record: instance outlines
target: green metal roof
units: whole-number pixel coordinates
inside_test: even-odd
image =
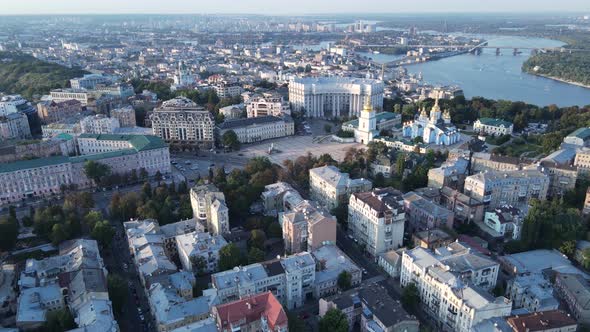
[[[61,133],[55,137],[65,140],[69,140],[68,141],[73,139],[73,136],[69,134],[65,133]]]
[[[491,118],[480,118],[479,120],[482,124],[490,126],[495,126],[497,127],[502,125],[505,127],[509,127],[513,124],[509,122],[501,119]]]
[[[16,161],[17,162],[6,163],[0,164],[0,173],[5,173],[17,171],[27,169],[63,164],[70,162],[70,158],[63,156],[54,156],[52,157],[42,158],[36,159]]]
[[[142,135],[91,134],[83,134],[78,137],[85,138],[93,138],[99,140],[108,140],[129,141],[133,148],[109,152],[71,157],[59,156],[19,161],[8,163],[0,164],[0,173],[4,173],[46,166],[69,163],[83,163],[87,161],[99,161],[103,159],[136,154],[137,152],[161,148],[165,148],[167,145],[162,139],[156,136]],[[68,140],[73,138],[68,134],[61,134],[57,137]]]
[[[377,125],[380,122],[390,120],[395,118],[399,116],[395,113],[389,112],[380,112],[375,115]],[[347,126],[358,127],[359,120],[358,119],[351,120],[344,123],[343,122],[343,126]]]
[[[121,150],[109,152],[94,154],[71,157],[69,158],[70,162],[75,163],[80,163],[88,161],[99,161],[103,159],[116,157],[128,155],[132,155],[138,153],[133,149],[125,149]]]
[[[574,136],[584,140],[590,138],[590,128],[586,127],[584,127],[576,130],[567,136]]]
[[[104,140],[125,141],[129,142],[133,146],[136,151],[142,151],[161,148],[165,148],[167,146],[165,142],[159,137],[150,135],[129,135],[107,134],[82,134],[78,137],[83,138],[92,138],[98,140]]]

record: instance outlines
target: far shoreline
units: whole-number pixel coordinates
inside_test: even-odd
[[[581,83],[560,78],[543,74],[525,71],[524,70],[525,73],[530,74],[536,76],[545,78],[564,83],[577,86],[588,89],[590,89],[590,85],[588,85]]]

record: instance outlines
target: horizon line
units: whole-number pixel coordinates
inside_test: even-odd
[[[323,13],[312,13],[308,12],[292,13],[280,12],[263,14],[265,13],[243,12],[194,12],[190,13],[182,12],[124,12],[120,13],[112,12],[71,12],[73,13],[61,12],[27,13],[16,13],[0,14],[0,17],[7,16],[40,16],[57,15],[61,16],[82,15],[177,15],[181,16],[200,15],[240,15],[263,16],[315,16],[354,15],[358,16],[363,15],[385,15],[408,14],[420,15],[443,14],[528,14],[532,13],[539,14],[550,14],[554,15],[565,14],[577,14],[584,15],[584,13],[590,14],[590,10],[586,12],[577,10],[552,11],[552,10],[528,10],[526,11],[429,11],[411,11],[389,12],[345,12]]]

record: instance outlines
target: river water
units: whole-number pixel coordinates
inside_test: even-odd
[[[420,64],[410,65],[406,67],[410,73],[422,73],[425,82],[437,85],[457,85],[462,88],[467,98],[480,96],[491,99],[500,99],[525,102],[542,106],[553,104],[560,106],[585,105],[590,105],[590,89],[524,73],[521,69],[522,64],[530,55],[530,51],[523,49],[521,54],[514,56],[511,49],[501,49],[502,55],[496,56],[494,48],[484,50],[480,56],[466,54]],[[490,46],[551,47],[561,47],[562,42],[548,39],[483,35],[485,36],[476,36],[488,40]],[[380,54],[371,56],[377,62],[392,61],[400,57]]]

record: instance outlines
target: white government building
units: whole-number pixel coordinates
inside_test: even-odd
[[[289,99],[292,106],[292,110],[300,112],[304,110],[306,116],[310,117],[325,118],[331,118],[345,116],[359,116],[368,98],[375,109],[381,110],[383,107],[383,100],[384,86],[383,82],[379,80],[355,78],[329,77],[309,78],[296,78],[289,83]]]

